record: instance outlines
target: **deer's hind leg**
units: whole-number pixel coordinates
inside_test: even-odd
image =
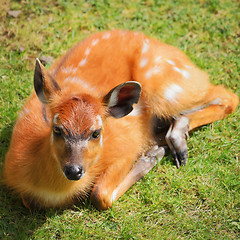
[[[186,164],[188,154],[187,147],[186,139],[188,135],[188,131],[190,131],[196,128],[201,126],[224,118],[231,113],[236,109],[239,102],[237,95],[228,91],[222,86],[212,86],[205,98],[203,99],[202,104],[187,110],[181,112],[180,116],[175,118],[172,122],[166,135],[166,141],[169,147],[173,154],[177,167],[179,168],[181,164],[184,165]]]
[[[193,110],[188,113],[186,111],[185,115],[189,120],[189,129],[190,131],[196,128],[215,121],[223,119],[236,110],[237,107],[239,102],[239,99],[237,95],[229,91],[223,87],[221,86],[213,86],[209,91],[208,96],[207,94],[207,99],[204,99],[205,105],[198,107],[201,109],[197,110]]]

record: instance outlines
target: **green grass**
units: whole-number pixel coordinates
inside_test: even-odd
[[[226,119],[201,128],[192,134],[188,142],[189,150],[189,160],[187,166],[178,170],[172,165],[171,156],[166,156],[149,174],[136,184],[108,211],[99,212],[87,201],[70,209],[51,210],[31,213],[23,207],[19,198],[7,190],[4,186],[0,186],[0,239],[118,239],[240,239],[240,166],[239,162],[240,138],[239,117],[240,113],[239,109]],[[216,84],[223,84],[234,91],[240,96],[239,71],[240,67],[239,54],[240,39],[239,34],[239,2],[235,0],[198,0],[163,1],[159,0],[133,1],[69,1],[65,0],[47,1],[34,0],[16,1],[0,0],[0,172],[9,143],[13,126],[18,112],[34,88],[32,83],[35,58],[43,55],[55,58],[62,54],[75,43],[96,31],[116,28],[137,30],[182,49],[198,66],[209,73],[211,81]],[[6,13],[9,9],[22,11],[16,19]]]

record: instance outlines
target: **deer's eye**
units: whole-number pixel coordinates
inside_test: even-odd
[[[61,136],[62,132],[60,127],[54,126],[53,127],[53,131],[55,135],[60,136]]]
[[[101,133],[101,129],[99,129],[95,131],[92,133],[92,138],[95,139],[99,138],[99,137]]]

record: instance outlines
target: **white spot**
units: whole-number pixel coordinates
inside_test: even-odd
[[[84,66],[87,62],[87,57],[85,58],[79,62],[79,66]]]
[[[192,66],[186,65],[185,66],[186,68],[190,69],[194,68]]]
[[[92,41],[91,45],[94,46],[99,42],[99,39],[96,39],[92,40]]]
[[[126,116],[138,116],[142,114],[142,106],[139,102],[137,105],[136,103],[133,107],[133,110]]]
[[[169,101],[173,102],[176,101],[177,97],[178,99],[178,94],[183,92],[183,90],[179,85],[173,84],[171,85],[165,90],[164,94],[164,98]]]
[[[102,36],[102,39],[109,39],[111,35],[112,34],[108,32],[106,33]]]
[[[188,79],[189,79],[190,75],[190,73],[188,71],[179,69],[178,67],[173,67],[174,70],[179,73],[184,77]]]
[[[159,65],[155,65],[152,70],[153,75],[154,74],[159,74],[157,73],[161,72],[160,66]]]
[[[179,73],[181,73],[181,70],[177,67],[173,67],[173,69]]]
[[[101,118],[98,114],[97,119],[99,127],[102,127],[103,123]]]
[[[171,60],[167,60],[165,61],[174,66],[177,64],[173,61]]]
[[[181,70],[181,74],[187,79],[191,78],[190,77],[190,73],[189,72],[185,70]]]
[[[146,72],[145,77],[147,79],[149,79],[152,75],[157,74],[161,72],[160,66],[159,65],[155,65],[152,69],[150,69]]]
[[[112,199],[111,197],[112,203],[115,202],[117,195],[117,190],[115,189],[112,194]]]
[[[148,70],[145,75],[145,78],[148,79],[152,76],[152,70]]]
[[[76,77],[71,77],[71,76],[67,78],[63,81],[65,82],[69,82],[79,84],[80,86],[85,88],[91,91],[95,91],[95,88],[90,86],[87,82],[80,78]]]
[[[146,58],[142,58],[140,62],[140,68],[142,68],[146,66],[148,62],[148,59]]]
[[[98,115],[96,116],[96,120],[90,130],[93,131],[94,131],[98,128],[101,128],[103,124],[101,117]]]
[[[160,56],[159,56],[155,58],[155,62],[157,63],[161,61],[162,61],[162,57]]]
[[[145,39],[143,43],[142,50],[142,54],[146,53],[149,49],[149,39]]]
[[[72,64],[71,66],[61,67],[61,71],[64,73],[68,74],[71,73],[75,73],[77,70],[77,68],[74,68]]]
[[[85,54],[86,56],[89,55],[91,49],[89,47],[85,50]]]
[[[91,131],[95,131],[97,129],[101,128],[103,124],[101,117],[98,115],[97,114],[96,119],[94,123],[91,127],[90,129]]]
[[[103,145],[103,138],[101,134],[100,139],[100,143],[99,141],[101,148]]]

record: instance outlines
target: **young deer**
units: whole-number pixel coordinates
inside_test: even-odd
[[[238,97],[221,86],[214,86],[209,83],[207,75],[196,67],[180,50],[135,32],[121,31],[116,30],[96,34],[79,43],[58,60],[48,72],[37,59],[34,77],[34,84],[35,92],[23,107],[13,131],[10,148],[5,161],[4,175],[5,183],[21,195],[24,205],[29,208],[40,207],[59,207],[73,203],[74,199],[85,197],[90,191],[93,204],[99,209],[107,209],[133,184],[148,172],[164,154],[164,149],[154,144],[159,141],[158,134],[162,133],[166,135],[166,141],[174,156],[177,167],[186,164],[187,156],[186,136],[189,131],[200,126],[223,118],[235,110],[238,104]]]

